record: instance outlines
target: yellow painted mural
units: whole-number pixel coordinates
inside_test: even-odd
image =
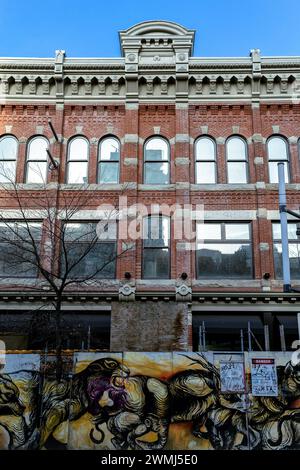
[[[290,353],[248,353],[236,355],[215,353],[163,353],[129,352],[120,353],[70,352],[64,356],[64,375],[58,382],[54,373],[55,357],[47,357],[36,354],[7,354],[5,366],[0,371],[0,449],[102,449],[117,450],[124,449],[145,450],[172,449],[176,450],[251,449],[300,449],[300,365],[292,363]]]

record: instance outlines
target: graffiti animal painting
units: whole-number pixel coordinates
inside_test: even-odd
[[[39,449],[61,447],[72,449],[141,449],[145,450],[170,449],[300,449],[300,366],[292,365],[285,353],[275,353],[279,386],[278,397],[254,397],[250,394],[232,393],[221,393],[219,367],[212,354],[186,353],[75,353],[73,357],[73,372],[60,380],[44,373],[39,355],[8,355],[6,367],[0,377],[0,449]],[[245,354],[245,368],[249,370],[250,358]]]

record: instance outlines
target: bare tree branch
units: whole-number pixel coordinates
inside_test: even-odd
[[[97,213],[98,200],[97,195],[88,185],[80,185],[75,189],[65,188],[58,184],[40,184],[34,189],[28,189],[12,180],[7,183],[0,183],[0,187],[3,191],[0,197],[0,221],[3,225],[3,230],[0,226],[0,243],[7,247],[6,256],[2,259],[2,263],[7,263],[7,272],[17,271],[19,277],[28,277],[34,268],[37,272],[36,282],[26,286],[22,285],[22,289],[42,291],[47,285],[49,293],[55,293],[54,297],[48,294],[49,302],[53,307],[55,312],[56,332],[56,348],[58,356],[61,355],[62,341],[61,323],[63,294],[73,285],[81,286],[90,285],[94,281],[100,289],[102,280],[106,277],[105,270],[119,258],[133,252],[132,247],[125,247],[120,254],[117,249],[117,240],[105,236],[105,228],[110,233],[110,224],[115,223],[119,217],[118,197],[128,189],[125,185],[121,194],[116,192],[116,200],[111,202],[111,209],[106,212]],[[77,274],[79,270],[97,249],[105,248],[107,243],[114,244],[114,249],[105,255],[103,261],[93,259],[90,270]],[[82,211],[90,208],[95,212],[96,218],[87,221],[80,217]],[[72,232],[71,228],[84,223],[89,224],[79,233],[76,229]],[[102,223],[103,237],[98,230]],[[40,224],[41,234],[38,233],[37,223]],[[5,278],[1,277],[0,281],[3,285]],[[19,285],[16,276],[15,285]]]

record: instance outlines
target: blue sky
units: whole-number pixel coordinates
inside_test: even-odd
[[[246,2],[239,0],[163,0],[159,1],[115,0],[90,0],[86,1],[70,0],[0,0],[0,56],[26,57],[53,57],[55,49],[65,49],[69,57],[112,57],[120,55],[119,45],[117,32],[139,22],[154,19],[170,20],[197,30],[194,56],[247,56],[251,48],[260,48],[263,55],[300,55],[300,0],[254,0]]]

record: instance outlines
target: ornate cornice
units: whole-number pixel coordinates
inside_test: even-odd
[[[282,100],[297,104],[300,98],[300,57],[286,56],[262,57],[259,49],[252,49],[249,57],[210,57],[204,58],[192,56],[195,31],[173,22],[163,21],[147,21],[133,26],[119,33],[121,47],[124,57],[108,58],[68,58],[64,50],[56,50],[54,58],[0,58],[0,95],[2,101],[55,101],[59,107],[65,102],[106,102],[110,100],[144,101],[149,100],[156,102],[162,100],[170,101],[191,99],[197,101],[206,100],[210,102],[217,99],[221,101],[244,100]]]
[[[69,70],[67,71],[74,70],[86,70],[88,74],[89,69],[90,70],[120,70],[124,71],[126,69],[125,68],[124,64],[112,64],[108,63],[106,64],[65,64],[64,66],[64,70]]]
[[[141,64],[140,63],[138,71],[149,70],[166,70],[166,69],[174,71],[176,70],[175,64],[171,64],[167,63],[166,64],[160,63],[162,64]]]
[[[279,62],[273,61],[275,62],[271,62],[265,63],[267,62],[262,61],[262,67],[265,68],[287,68],[296,67],[300,68],[300,58],[299,56],[299,60],[294,62]]]
[[[251,305],[260,304],[279,305],[296,305],[300,300],[300,295],[295,293],[269,292],[265,293],[261,292],[198,292],[188,288],[182,293],[187,297],[186,301],[190,302],[193,301],[193,306],[204,304],[232,304],[236,305],[243,304]],[[98,291],[79,291],[81,292],[66,291],[63,295],[63,303],[72,304],[82,303],[86,304],[116,301],[124,301],[123,296],[120,300],[120,290],[116,288],[115,290],[96,292]],[[0,292],[0,299],[1,307],[8,303],[14,303],[21,304],[26,301],[26,308],[28,308],[28,303],[46,303],[56,298],[53,292],[38,292],[28,290],[28,292],[20,291],[16,291]],[[136,290],[133,287],[130,291],[130,295],[135,294],[135,299],[140,301],[155,300],[175,300],[176,294],[176,289],[150,290]]]
[[[54,61],[53,64],[32,64],[4,63],[0,63],[0,70],[45,70],[54,71]]]
[[[195,69],[203,70],[203,69],[207,70],[214,69],[230,69],[228,70],[237,69],[241,69],[248,70],[251,74],[251,64],[237,64],[229,62],[227,63],[221,63],[216,62],[212,63],[190,63],[189,68],[194,70]]]
[[[193,70],[203,70],[218,69],[222,70],[226,69],[231,70],[235,69],[251,71],[251,64],[242,64],[230,62],[226,63],[217,61],[212,63],[189,63],[189,68]],[[109,63],[103,64],[78,64],[74,63],[72,64],[64,64],[64,70],[84,70],[88,73],[89,70],[125,70],[125,64],[113,64]],[[0,70],[43,70],[54,71],[54,61],[53,64],[44,64],[36,63],[30,64],[26,63],[22,64],[16,63],[0,63]],[[281,69],[300,68],[300,58],[298,62],[282,62],[280,63],[276,62],[266,63],[262,62],[262,69],[274,69],[279,68]],[[175,69],[175,64],[169,64],[156,64],[140,64],[138,70],[151,70],[155,69],[160,70],[170,69],[171,70]]]

